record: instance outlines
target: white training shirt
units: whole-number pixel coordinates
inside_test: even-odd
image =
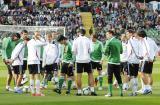
[[[59,61],[59,52],[60,54],[59,49],[57,44],[53,44],[52,41],[50,44],[48,41],[46,46],[44,46],[43,59],[43,67],[46,65],[50,65],[54,63],[58,63]]]
[[[38,40],[32,39],[27,43],[28,51],[28,64],[40,64],[40,54],[41,46],[47,45],[46,44],[46,42],[42,39]]]
[[[128,55],[127,59],[128,57],[128,62],[131,63],[135,64],[139,64],[140,60],[136,57],[138,56],[141,57],[142,55],[141,41],[140,41],[134,37],[132,39],[131,37],[128,41],[127,48],[127,54],[128,52],[127,56]]]
[[[142,47],[143,51],[142,49],[143,60],[146,61],[151,61],[149,60],[153,61],[155,56],[156,56],[156,55],[158,51],[158,47],[154,40],[148,37],[144,37],[146,38],[143,38],[142,43]]]
[[[76,62],[81,63],[89,63],[91,61],[90,54],[93,50],[92,47],[92,43],[90,39],[85,36],[80,36],[74,40],[73,43],[72,50],[73,52],[76,56]]]
[[[127,43],[126,42],[122,42],[123,51],[121,55],[120,53],[120,58],[121,62],[127,62]]]
[[[24,42],[19,42],[21,43],[18,43],[12,52],[11,57],[12,60],[14,60],[12,64],[14,66],[19,65],[23,65],[24,52],[25,44]]]

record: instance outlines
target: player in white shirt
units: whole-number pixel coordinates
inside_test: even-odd
[[[136,96],[137,94],[136,92],[138,88],[138,79],[137,79],[139,68],[140,59],[142,59],[141,54],[141,49],[142,51],[141,44],[139,38],[135,32],[131,30],[129,30],[127,34],[129,38],[127,47],[128,63],[128,69],[130,78],[132,93],[128,95],[131,96]]]
[[[73,52],[76,56],[77,72],[77,83],[78,93],[75,95],[80,96],[82,95],[82,74],[83,72],[87,72],[88,74],[88,82],[89,84],[88,83],[89,87],[90,85],[91,95],[96,96],[97,94],[95,93],[94,86],[94,80],[93,73],[91,65],[90,61],[91,62],[90,54],[92,51],[92,47],[91,40],[85,36],[86,31],[83,29],[80,30],[81,34],[78,38],[74,40],[72,50]]]
[[[40,33],[41,32],[36,31],[34,34],[33,39],[32,39],[27,43],[28,51],[28,60],[27,58],[29,72],[30,76],[30,87],[32,96],[43,96],[45,95],[41,93],[40,90],[40,47],[46,45],[46,41],[45,43],[44,39],[41,38]],[[35,81],[35,86],[34,84],[34,79]],[[35,93],[35,88],[36,86],[36,91]]]
[[[141,38],[142,54],[143,57],[141,67],[141,74],[144,85],[142,89],[142,94],[147,94],[152,93],[152,86],[153,82],[152,75],[153,63],[155,58],[158,51],[158,47],[153,39],[152,39],[148,37],[147,36],[145,31],[143,30],[142,30],[137,33],[140,38]]]
[[[23,68],[23,64],[24,64],[23,60],[24,58],[24,54],[25,46],[29,40],[29,39],[27,36],[26,38],[22,40],[25,40],[21,42],[17,45],[16,46],[13,51],[11,57],[10,63],[12,64],[13,70],[14,74],[13,72],[14,75],[16,87],[15,88],[15,92],[18,93],[22,93],[22,91],[20,87],[21,86],[21,82],[23,77],[23,75],[25,72],[25,70]]]
[[[48,82],[47,84],[48,80],[48,75],[51,74],[51,75],[54,74],[54,77],[55,81],[59,82],[58,81],[58,67],[57,63],[58,63],[60,58],[59,57],[59,51],[58,46],[57,44],[53,42],[53,37],[51,33],[47,33],[46,36],[47,44],[48,45],[44,46],[43,56],[43,60],[42,67],[44,67],[45,71],[43,81],[43,86],[41,87],[46,88],[47,88]]]
[[[128,66],[127,62],[128,64],[127,59],[127,49],[128,39],[126,34],[122,34],[121,37],[122,45],[123,49],[123,53],[120,55],[121,63],[121,70],[123,74],[124,78],[123,79],[123,90],[128,90],[129,88],[129,83],[128,85],[129,79],[128,74],[129,76],[128,72],[129,74],[128,70]]]

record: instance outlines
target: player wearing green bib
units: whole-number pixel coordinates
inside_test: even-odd
[[[62,60],[61,75],[59,81],[59,88],[54,90],[56,91],[55,92],[59,93],[60,95],[61,93],[62,86],[65,78],[65,75],[69,76],[68,77],[68,88],[66,92],[66,94],[70,94],[71,87],[72,83],[72,79],[74,75],[73,69],[73,65],[74,59],[72,52],[72,47],[70,42],[66,40],[68,39],[63,36],[59,36],[57,41],[62,45],[61,50],[61,62]]]
[[[106,42],[105,46],[104,53],[108,58],[108,67],[107,71],[108,75],[108,86],[109,84],[108,89],[109,93],[106,95],[104,96],[111,97],[112,95],[112,88],[113,78],[113,74],[114,74],[117,81],[119,85],[120,92],[120,96],[123,96],[122,89],[122,81],[120,73],[120,55],[123,51],[121,42],[119,41],[121,40],[116,39],[114,35],[114,32],[111,30],[109,30],[106,34],[106,36],[108,40]]]
[[[103,46],[102,41],[101,43],[98,39],[97,41],[97,35],[92,35],[92,44],[93,42],[92,46],[93,44],[92,48],[93,46],[93,51],[90,56],[91,56],[91,59],[92,69],[97,69],[98,73],[98,77],[95,78],[95,84],[96,82],[96,85],[98,80],[100,85],[98,89],[98,90],[102,90],[103,89],[102,86],[103,81],[102,70],[103,56]]]

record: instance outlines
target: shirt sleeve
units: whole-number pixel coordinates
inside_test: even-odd
[[[106,41],[106,43],[104,49],[104,55],[108,56],[110,52],[110,45],[109,41]]]

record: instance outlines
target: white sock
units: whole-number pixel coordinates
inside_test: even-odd
[[[78,89],[78,94],[81,94],[82,92],[82,90],[80,89]]]
[[[94,92],[94,87],[90,87],[91,92]]]
[[[36,80],[36,94],[40,94],[40,80]]]
[[[34,88],[34,80],[31,79],[30,81],[30,85],[31,93],[34,94],[35,93]]]
[[[137,78],[133,78],[131,79],[132,91],[133,93],[137,93],[136,92],[138,88],[138,79]]]

